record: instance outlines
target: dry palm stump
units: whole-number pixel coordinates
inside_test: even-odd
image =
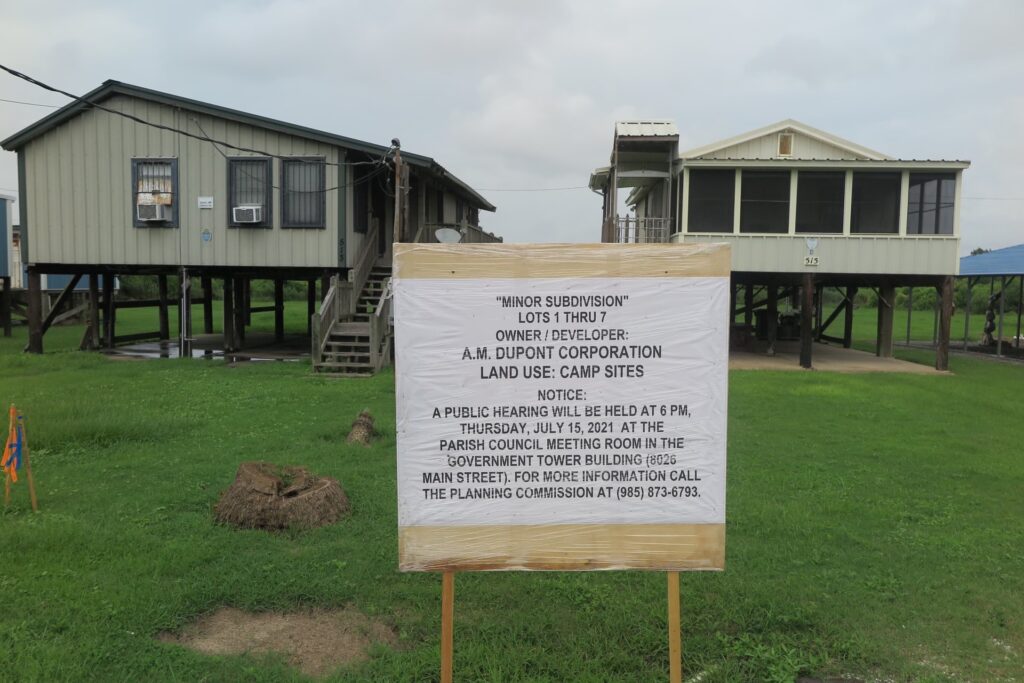
[[[301,467],[286,467],[264,462],[246,462],[239,465],[235,481],[222,495],[214,510],[216,521],[241,528],[280,529],[292,528],[303,529],[318,527],[336,522],[350,510],[350,504],[338,481],[327,477],[317,477]]]
[[[373,418],[368,410],[363,410],[358,416],[354,422],[347,438],[347,443],[358,443],[369,446],[375,434]]]

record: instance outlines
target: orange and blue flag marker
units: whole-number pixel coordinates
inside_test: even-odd
[[[12,482],[17,482],[18,478],[17,473],[21,466],[24,437],[22,418],[12,404],[9,413],[9,433],[0,462],[0,466]]]

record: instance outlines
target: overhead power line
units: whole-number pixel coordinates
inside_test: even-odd
[[[0,101],[15,104],[40,107],[51,108],[57,108],[61,105],[55,105],[22,101],[4,98],[0,98]]]
[[[321,190],[287,190],[271,182],[270,187],[277,190],[300,194],[306,194],[323,193],[343,189],[361,184],[379,176],[390,169],[388,165],[383,163],[383,158],[376,168],[357,180],[347,184],[343,184]],[[230,162],[230,159],[219,146],[220,143],[207,136],[205,131],[197,118],[191,117],[190,118],[200,130],[204,139],[212,144],[213,148],[226,160]],[[255,182],[266,182],[265,180],[258,178],[249,173],[243,168],[238,168],[242,173]]]
[[[1,64],[0,69],[16,77],[48,91],[60,94],[70,98],[87,106],[104,111],[153,128],[167,131],[206,142],[215,143],[236,151],[246,152],[268,157],[286,160],[295,160],[294,158],[271,153],[264,150],[239,146],[222,140],[216,140],[171,126],[152,122],[137,116],[116,110],[94,102],[47,84],[23,73]],[[392,150],[388,149],[380,160],[361,162],[335,162],[302,160],[307,162],[339,167],[367,165],[377,166],[383,164],[385,156]]]

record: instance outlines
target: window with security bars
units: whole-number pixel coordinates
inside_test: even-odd
[[[229,191],[228,208],[228,224],[234,227],[272,227],[272,163],[270,158],[256,158],[233,158],[228,160],[228,187]]]
[[[177,193],[177,159],[131,159],[132,181],[132,217],[134,227],[177,227],[178,208]]]
[[[326,228],[326,166],[323,158],[286,159],[282,163],[281,193],[282,197],[282,228]]]

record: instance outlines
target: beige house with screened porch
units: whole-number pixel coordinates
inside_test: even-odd
[[[603,195],[602,242],[723,243],[731,244],[735,311],[744,321],[734,328],[734,344],[758,336],[773,353],[779,330],[778,300],[783,296],[800,297],[801,365],[812,366],[812,340],[851,345],[853,299],[858,287],[875,288],[879,297],[877,353],[892,355],[892,309],[896,287],[931,286],[939,288],[944,312],[952,307],[952,277],[958,274],[962,175],[971,162],[961,160],[896,158],[788,118],[727,139],[680,152],[678,127],[669,119],[616,122],[609,165],[592,172],[589,187]],[[842,302],[830,315],[823,307],[825,288],[841,290]],[[948,346],[948,321],[944,314],[937,365],[945,367],[943,345]],[[841,314],[845,322],[841,337],[828,331]]]

